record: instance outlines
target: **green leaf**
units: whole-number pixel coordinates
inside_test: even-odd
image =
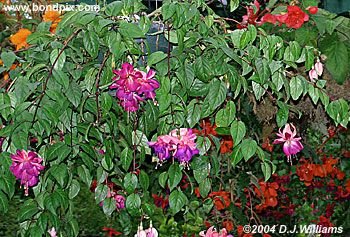
[[[263,162],[262,164],[261,162],[261,167],[265,180],[265,182],[268,181],[271,176],[272,172],[271,174],[271,168],[269,164],[265,162]]]
[[[290,81],[290,93],[293,100],[297,100],[301,95],[303,92],[303,82],[298,78],[300,77],[293,77]]]
[[[119,30],[122,35],[126,37],[135,38],[143,38],[145,37],[142,31],[139,26],[133,23],[128,23],[124,21],[120,21],[120,25]]]
[[[86,183],[89,188],[91,185],[92,179],[90,173],[90,172],[86,167],[85,165],[82,165],[77,168],[77,170],[78,174],[81,180]]]
[[[37,205],[33,202],[35,201],[30,201],[21,206],[17,217],[19,222],[23,222],[23,221],[31,219],[35,214],[39,212]]]
[[[0,213],[6,213],[8,210],[9,202],[5,194],[1,191],[0,192]]]
[[[257,142],[255,140],[248,138],[250,139],[244,139],[241,144],[240,146],[242,154],[245,160],[246,161],[247,161],[256,153],[257,147]]]
[[[165,21],[167,20],[174,15],[176,11],[176,7],[175,3],[167,2],[161,7],[161,9],[164,22]]]
[[[113,2],[109,4],[106,6],[106,10],[105,11],[106,15],[111,16],[118,16],[123,8],[123,2],[121,1],[113,1]]]
[[[139,175],[139,181],[141,186],[144,191],[146,191],[149,187],[149,177],[147,173],[143,170],[142,169]]]
[[[199,103],[198,99],[194,99],[192,100],[191,100],[187,107],[187,111],[188,111],[187,115],[187,119],[186,119],[188,123],[190,128],[194,127],[199,121],[200,120],[201,110],[200,101]]]
[[[108,194],[108,189],[109,189],[107,185],[101,184],[99,184],[94,191],[95,193],[95,197],[96,203],[99,203],[105,200]]]
[[[151,66],[156,64],[163,60],[167,57],[167,53],[166,55],[165,53],[161,51],[156,51],[158,52],[155,52],[148,56],[147,61],[147,65],[151,67]]]
[[[226,105],[226,107],[218,111],[218,112],[215,117],[215,122],[217,127],[229,127],[235,118],[236,111],[236,107],[233,101],[229,101]]]
[[[246,133],[246,129],[245,125],[242,121],[234,120],[231,125],[231,130],[230,128],[231,135],[233,139],[234,145],[232,146],[237,146],[241,141],[245,135]]]
[[[206,154],[210,148],[211,146],[211,142],[209,138],[208,137],[204,137],[198,136],[197,139],[196,143],[197,145],[198,151],[199,149],[199,154],[202,155]]]
[[[66,183],[68,179],[68,172],[67,165],[65,164],[60,164],[58,165],[53,165],[50,169],[50,173],[56,180],[60,185],[63,189],[64,188]]]
[[[232,156],[232,166],[235,167],[243,158],[243,154],[242,154],[240,145],[238,146],[237,146],[233,149]]]
[[[69,154],[70,150],[69,148],[65,143],[61,142],[57,142],[47,148],[45,158],[47,161],[51,161],[57,159],[58,157],[60,161],[62,160],[68,155],[67,152],[67,150]]]
[[[61,70],[63,68],[64,64],[66,61],[66,55],[64,51],[62,52],[60,56],[59,57],[59,52],[60,54],[61,50],[56,48],[51,51],[50,58],[51,65],[54,65],[54,69],[57,70]]]
[[[313,84],[309,84],[308,89],[308,93],[314,104],[316,105],[319,99],[319,92],[320,90],[312,85]]]
[[[124,178],[124,187],[125,189],[129,194],[134,192],[137,187],[138,183],[138,180],[136,175],[132,173],[128,173]]]
[[[169,198],[169,205],[173,214],[175,215],[177,213],[188,203],[188,200],[185,194],[181,191],[177,190],[173,190],[170,195]]]
[[[74,81],[72,81],[65,94],[66,95],[68,100],[76,107],[78,107],[80,103],[82,95],[82,91],[79,85]]]
[[[175,163],[171,165],[168,171],[169,176],[168,183],[168,184],[170,191],[174,189],[180,182],[182,178],[182,172],[180,168],[179,164]]]
[[[127,197],[126,202],[126,207],[128,211],[133,212],[138,211],[141,205],[141,200],[139,195],[137,194],[131,194]]]
[[[86,31],[83,38],[83,42],[85,50],[89,53],[92,58],[96,58],[98,54],[99,44],[99,38],[97,34],[95,32],[91,31]]]
[[[203,179],[205,180],[199,184],[199,188],[200,194],[203,198],[206,198],[208,195],[211,189],[211,184],[210,179],[206,178],[207,179]]]
[[[108,216],[112,216],[111,215],[116,208],[116,200],[113,198],[106,198],[103,202],[103,209],[104,213]]]
[[[16,55],[11,51],[9,52],[2,52],[1,55],[1,59],[5,67],[8,69],[10,68],[16,59]]]
[[[331,73],[332,77],[338,82],[336,83],[342,84],[347,78],[350,72],[350,58],[349,51],[347,47],[344,42],[340,40],[338,36],[335,33],[330,36],[326,36],[320,43],[320,48],[322,52],[327,56],[326,65],[327,70]]]
[[[168,173],[166,172],[164,172],[160,174],[158,178],[158,181],[161,187],[164,188],[165,188],[166,182],[168,178]]]
[[[121,160],[122,168],[126,171],[128,171],[130,166],[133,159],[132,152],[127,146],[126,149],[125,147],[121,154]]]
[[[343,99],[338,99],[340,100],[332,101],[326,108],[326,110],[329,116],[334,120],[337,125],[340,124],[345,127],[346,127],[349,121],[350,114],[349,110],[349,106],[347,102]]]
[[[71,199],[75,198],[78,194],[80,190],[80,185],[78,181],[76,180],[72,180],[72,183],[70,185],[68,195],[69,199]]]
[[[282,127],[287,123],[289,115],[289,110],[285,103],[278,101],[277,103],[279,107],[279,109],[277,113],[276,118],[277,125],[278,127]]]
[[[240,2],[239,0],[230,0],[230,12],[231,12],[235,11],[238,7]]]
[[[271,74],[269,66],[267,59],[263,58],[258,58],[255,60],[255,64],[259,78],[260,80],[259,79],[260,84],[264,84],[268,81]]]
[[[59,84],[63,86],[65,90],[67,90],[69,86],[69,78],[67,74],[61,70],[56,70],[54,69],[52,73],[53,77]]]

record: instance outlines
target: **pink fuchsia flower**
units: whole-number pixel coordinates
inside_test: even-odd
[[[48,232],[50,236],[51,237],[57,237],[57,235],[56,231],[54,227],[52,227]]]
[[[133,112],[137,111],[141,102],[147,99],[155,100],[155,90],[159,88],[159,82],[154,79],[155,74],[155,70],[148,70],[147,73],[134,68],[131,64],[127,63],[123,63],[121,69],[112,71],[116,75],[113,79],[114,83],[110,87],[110,89],[116,89],[116,96],[120,101],[121,105],[126,111]]]
[[[169,159],[171,155],[171,152],[175,150],[177,145],[179,142],[179,140],[175,137],[168,135],[163,135],[158,137],[156,142],[148,142],[148,144],[154,151],[158,157],[160,161],[163,161]]]
[[[146,234],[147,237],[158,237],[158,231],[152,226],[152,222],[151,220],[149,228],[145,230]]]
[[[125,207],[125,197],[121,195],[117,194],[119,195],[115,195],[113,198],[115,199],[116,203],[116,208],[119,209],[124,209]]]
[[[314,66],[315,69],[318,76],[321,76],[323,73],[323,65],[318,59]]]
[[[300,137],[296,137],[296,129],[294,125],[292,124],[287,123],[284,128],[282,132],[280,128],[279,131],[276,135],[280,138],[274,140],[273,144],[277,144],[284,143],[283,146],[283,151],[287,157],[288,158],[288,162],[290,161],[291,163],[291,156],[296,154],[302,150],[303,146],[300,141],[301,139]]]
[[[320,61],[319,58],[317,61],[309,72],[309,78],[312,82],[316,81],[313,79],[319,79],[317,78],[323,74],[323,65]]]
[[[232,235],[228,234],[226,229],[224,227],[220,232],[216,232],[218,231],[213,227],[215,226],[210,227],[206,232],[204,231],[202,231],[198,234],[202,237],[233,237]]]
[[[199,151],[196,147],[195,138],[196,140],[196,134],[193,133],[192,129],[185,128],[176,129],[171,131],[168,135],[163,135],[158,137],[156,142],[149,142],[148,144],[154,151],[158,157],[161,162],[168,159],[172,156],[178,160],[182,165],[188,166],[189,161],[191,160],[193,156],[199,153]]]
[[[16,154],[11,154],[12,164],[10,167],[10,171],[15,175],[16,179],[19,179],[21,185],[24,185],[25,193],[26,196],[28,196],[28,188],[34,186],[38,183],[38,177],[40,173],[45,167],[41,164],[43,160],[39,157],[37,153],[30,151],[28,152],[24,150],[17,150]]]
[[[137,233],[133,236],[135,237],[147,237],[147,234],[145,230],[143,230],[142,221],[138,227]]]
[[[311,70],[309,72],[309,77],[310,81],[315,82],[315,79],[318,79],[318,75],[316,69],[315,71],[314,65]]]

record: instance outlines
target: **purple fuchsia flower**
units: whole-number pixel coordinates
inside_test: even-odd
[[[282,132],[280,128],[279,131],[276,135],[280,138],[274,140],[273,144],[277,144],[284,143],[283,146],[283,151],[287,157],[289,163],[290,161],[291,163],[291,156],[296,154],[302,150],[303,146],[300,141],[301,139],[300,137],[296,137],[296,129],[294,125],[292,124],[287,123],[284,128]],[[291,128],[292,126],[293,130]]]
[[[45,167],[41,164],[43,160],[39,157],[37,153],[30,151],[28,152],[24,150],[17,150],[16,154],[11,154],[12,164],[10,167],[10,171],[15,175],[16,179],[19,179],[20,181],[21,186],[24,185],[25,193],[26,196],[28,196],[28,188],[34,186],[38,183],[38,177],[40,173],[40,171],[44,169]]]
[[[155,100],[155,91],[159,86],[159,82],[154,79],[155,74],[155,70],[149,70],[147,73],[134,68],[131,64],[127,63],[123,63],[121,69],[112,71],[116,75],[113,79],[114,83],[110,87],[110,89],[116,89],[116,96],[120,101],[122,107],[127,111],[134,112],[139,109],[139,103],[147,99]]]
[[[161,162],[170,158],[172,150],[173,152],[179,142],[179,140],[175,137],[173,137],[169,135],[163,135],[158,137],[156,142],[148,142],[148,145],[152,148],[158,157]]]
[[[148,144],[154,151],[158,157],[161,164],[165,160],[169,159],[172,156],[178,160],[182,165],[188,166],[189,161],[191,160],[194,155],[199,154],[199,150],[196,148],[196,144],[195,142],[196,136],[191,129],[185,128],[176,129],[171,131],[168,135],[159,136],[156,142],[149,142]]]
[[[57,235],[56,231],[54,227],[52,227],[48,232],[50,236],[51,237],[57,237]]]

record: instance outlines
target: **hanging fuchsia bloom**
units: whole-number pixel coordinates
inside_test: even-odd
[[[151,220],[149,228],[145,230],[146,234],[147,237],[158,237],[158,231],[152,226],[152,222]]]
[[[48,232],[50,236],[51,237],[57,237],[57,235],[56,231],[54,227],[52,227]]]
[[[195,138],[196,140],[196,134],[193,133],[192,129],[182,128],[179,129],[171,130],[170,135],[174,137],[178,137],[179,141],[179,142],[173,155],[180,163],[187,164],[191,160],[192,156],[193,156],[199,153],[199,151],[196,147]]]
[[[283,146],[283,151],[287,157],[288,158],[288,162],[290,161],[291,163],[291,156],[296,154],[302,150],[303,146],[300,141],[301,139],[300,137],[296,137],[296,129],[294,125],[292,124],[287,123],[284,128],[282,132],[281,133],[281,128],[277,134],[278,138],[279,136],[280,138],[274,140],[273,144],[277,144],[284,143]],[[293,130],[291,128],[292,126]]]
[[[323,65],[319,60],[319,58],[317,61],[309,72],[309,79],[313,82],[318,79],[318,77],[322,75],[323,73]]]
[[[118,70],[114,70],[113,73],[117,76],[113,78],[114,83],[110,87],[110,89],[116,89],[116,96],[120,101],[122,107],[127,111],[133,112],[139,110],[139,104],[146,99],[155,99],[155,91],[159,86],[159,82],[154,79],[155,73],[153,70],[149,70],[147,73],[134,68],[131,64],[127,63],[123,63],[122,68]]]
[[[178,160],[183,165],[187,166],[189,162],[193,156],[199,153],[199,151],[196,147],[196,143],[195,142],[196,136],[191,129],[185,128],[176,129],[171,131],[168,135],[159,136],[156,142],[148,142],[149,146],[154,150],[160,161],[160,163],[168,159],[172,156]]]
[[[213,227],[215,226],[210,227],[206,232],[204,231],[202,231],[198,234],[202,237],[233,237],[232,235],[228,234],[226,229],[224,227],[220,232],[216,232],[218,231]]]
[[[28,152],[24,150],[17,150],[16,154],[11,154],[12,164],[10,167],[10,171],[14,174],[16,178],[20,180],[21,185],[24,185],[25,193],[26,196],[28,196],[28,188],[34,186],[38,183],[38,177],[40,173],[40,171],[44,169],[45,167],[41,165],[41,164],[43,160],[39,157],[37,153],[30,151]]]
[[[115,195],[113,198],[115,199],[116,203],[117,210],[118,209],[124,209],[125,207],[125,197],[121,195],[117,194],[119,195]]]

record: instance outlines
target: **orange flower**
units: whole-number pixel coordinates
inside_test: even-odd
[[[43,21],[46,22],[50,22],[52,23],[50,28],[50,32],[55,33],[57,27],[59,22],[61,21],[61,15],[59,11],[50,10],[50,9],[46,11],[43,16]]]
[[[323,158],[324,169],[326,170],[327,174],[329,174],[333,173],[333,166],[337,164],[338,163],[338,159],[335,159],[331,157],[327,158]]]
[[[234,144],[231,136],[225,136],[221,142],[220,148],[220,152],[221,154],[228,153],[232,152],[233,144]]]
[[[230,198],[230,192],[224,191],[216,191],[218,192],[213,192],[209,194],[209,197],[213,199],[214,204],[217,210],[222,210],[230,206],[231,201]]]
[[[339,169],[338,168],[334,168],[336,175],[337,179],[339,180],[343,180],[345,176],[345,173]]]
[[[4,81],[8,81],[9,79],[9,73],[6,71],[2,73],[3,75],[3,79]],[[16,64],[12,64],[12,67],[11,65],[10,70],[14,70],[17,66]],[[3,62],[0,58],[0,66],[4,65],[3,64]]]
[[[21,28],[18,32],[10,37],[10,42],[16,46],[16,50],[20,50],[19,49],[28,47],[29,45],[26,41],[28,36],[32,33],[30,30],[23,28]]]
[[[314,168],[314,176],[322,177],[326,177],[327,173],[323,166],[324,165],[316,165],[315,163]]]
[[[225,222],[224,220],[222,224],[223,228],[224,228],[229,232],[230,232],[234,229],[234,225],[232,221],[230,220],[225,220]]]

